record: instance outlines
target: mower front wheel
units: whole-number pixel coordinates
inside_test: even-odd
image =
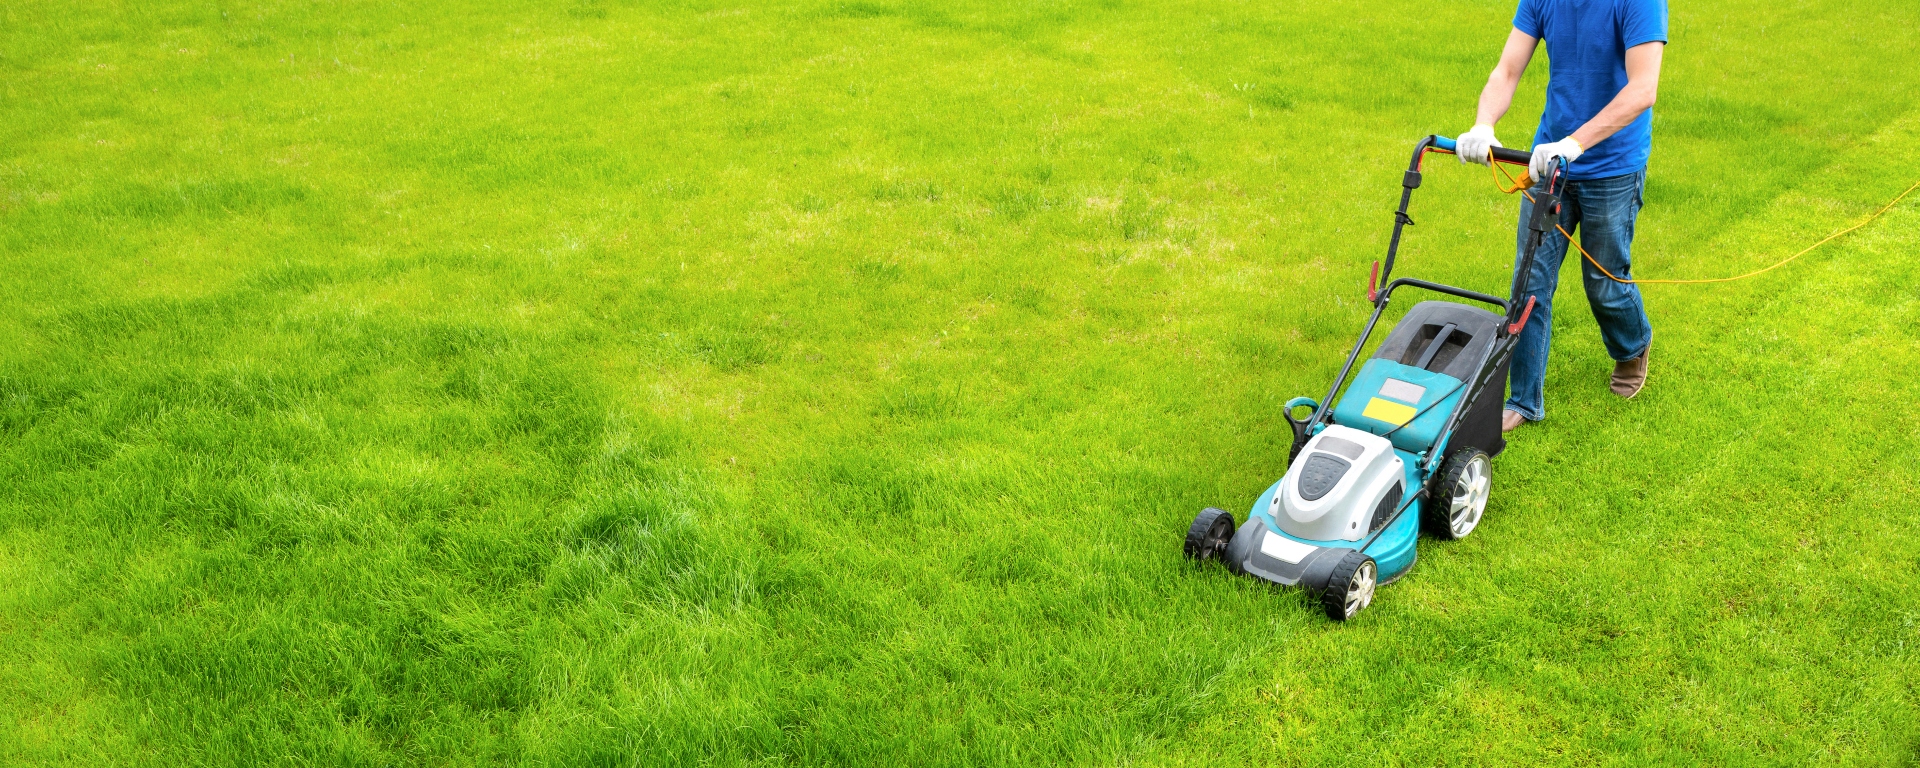
[[[1357,551],[1351,551],[1345,555],[1335,567],[1326,587],[1321,596],[1323,607],[1330,618],[1336,621],[1350,620],[1369,605],[1378,584],[1377,563],[1369,556]]]
[[[1184,549],[1185,555],[1190,559],[1202,561],[1218,557],[1225,551],[1235,532],[1235,522],[1231,514],[1218,508],[1206,508],[1195,518],[1185,538]]]

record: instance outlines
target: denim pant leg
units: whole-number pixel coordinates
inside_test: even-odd
[[[1578,234],[1585,249],[1612,274],[1631,280],[1630,250],[1645,180],[1645,171],[1621,176],[1569,182],[1563,195],[1559,227]],[[1529,278],[1527,293],[1537,300],[1532,317],[1517,340],[1510,375],[1510,396],[1505,406],[1534,421],[1544,418],[1544,382],[1551,338],[1552,299],[1569,243],[1558,231],[1546,232]],[[1637,286],[1615,282],[1580,257],[1584,288],[1610,357],[1619,362],[1639,357],[1651,343],[1651,328]],[[1526,223],[1532,215],[1532,204],[1523,198],[1517,244],[1523,248],[1529,233]]]
[[[1568,240],[1557,231],[1551,229],[1545,233],[1537,250],[1524,292],[1519,299],[1523,308],[1529,295],[1536,301],[1526,324],[1518,337],[1512,358],[1509,378],[1510,394],[1504,407],[1536,421],[1544,418],[1544,385],[1552,325],[1552,302],[1557,286],[1559,272],[1568,247]],[[1523,195],[1517,234],[1515,270],[1519,268],[1530,233],[1528,225],[1534,205]],[[1576,207],[1571,200],[1565,200],[1559,218],[1561,227],[1574,232],[1577,224]],[[1537,185],[1532,192],[1544,193],[1544,185]]]
[[[1631,279],[1631,247],[1645,176],[1645,171],[1621,176],[1574,182],[1568,191],[1578,198],[1581,242],[1592,257],[1618,278]],[[1637,285],[1613,281],[1582,257],[1581,262],[1584,288],[1609,356],[1616,361],[1630,360],[1644,353],[1651,341],[1651,329]]]

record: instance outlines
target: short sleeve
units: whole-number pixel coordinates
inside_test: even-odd
[[[1537,39],[1544,38],[1542,21],[1541,17],[1542,5],[1541,0],[1520,0],[1513,22],[1513,27],[1523,33]]]
[[[1648,42],[1668,42],[1668,16],[1666,0],[1625,0],[1623,4],[1621,35],[1623,48],[1631,48]]]

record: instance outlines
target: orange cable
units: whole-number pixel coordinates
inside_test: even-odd
[[[1530,187],[1533,182],[1529,174],[1522,176],[1520,180],[1515,182],[1511,174],[1506,172],[1504,168],[1499,167],[1501,162],[1492,160],[1490,155],[1488,166],[1491,174],[1496,173],[1506,175],[1509,182],[1514,182],[1511,187],[1503,185],[1496,174],[1493,179],[1495,185],[1502,193],[1509,194],[1522,191]],[[1530,194],[1527,199],[1531,200]]]
[[[1782,261],[1752,272],[1732,277],[1700,279],[1623,279],[1614,275],[1598,263],[1570,233],[1556,222],[1555,228],[1575,246],[1587,261],[1613,281],[1625,284],[1693,284],[1731,282],[1762,274],[1782,266],[1835,239],[1865,226],[1878,218],[1897,204],[1909,194],[1920,188],[1920,182],[1917,182],[1873,214],[1857,224],[1835,232]],[[1531,185],[1530,177],[1523,177],[1510,189],[1502,185],[1497,175],[1494,179],[1495,187],[1508,194],[1519,191],[1531,202],[1533,197],[1523,191]],[[1489,163],[1490,169],[1506,176],[1509,181],[1514,181],[1512,175],[1495,163]]]

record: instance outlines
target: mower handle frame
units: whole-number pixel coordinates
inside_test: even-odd
[[[1326,396],[1296,434],[1316,432],[1326,424],[1336,398],[1384,312],[1394,289],[1405,284],[1500,307],[1506,319],[1496,329],[1497,341],[1488,359],[1511,355],[1512,337],[1522,328],[1520,311],[1537,250],[1549,228],[1556,224],[1560,210],[1559,197],[1565,183],[1566,161],[1555,157],[1549,165],[1545,189],[1528,193],[1534,205],[1532,215],[1526,225],[1530,232],[1512,276],[1510,300],[1504,301],[1487,294],[1414,278],[1390,279],[1405,227],[1414,223],[1408,212],[1413,191],[1421,185],[1421,164],[1428,150],[1454,151],[1456,144],[1452,138],[1429,134],[1416,143],[1402,182],[1403,191],[1395,215],[1395,223],[1379,278],[1388,281],[1384,289],[1371,296],[1374,309]],[[1517,163],[1530,161],[1531,153],[1494,147],[1493,159]]]

